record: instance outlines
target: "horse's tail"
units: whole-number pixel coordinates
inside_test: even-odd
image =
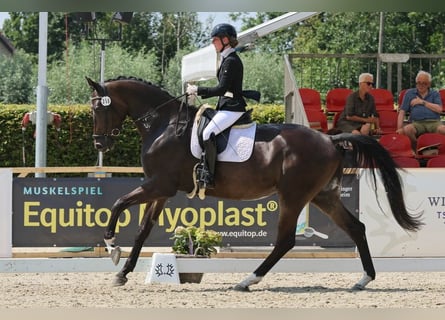
[[[369,168],[372,174],[375,191],[377,187],[376,180],[375,169],[379,169],[379,173],[382,179],[383,183],[392,212],[396,220],[401,227],[407,230],[414,231],[418,230],[423,224],[420,220],[421,213],[414,216],[410,215],[407,211],[404,200],[401,179],[397,170],[398,166],[394,161],[387,150],[376,140],[368,136],[345,133],[330,136],[334,144],[339,147],[346,148],[352,147],[352,153],[353,157],[357,162],[357,167]]]

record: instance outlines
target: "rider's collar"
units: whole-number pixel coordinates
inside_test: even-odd
[[[235,51],[235,49],[231,47],[229,47],[225,49],[221,52],[221,57],[224,58],[225,58],[233,52]]]

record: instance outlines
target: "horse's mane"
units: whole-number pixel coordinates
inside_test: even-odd
[[[109,79],[108,79],[104,82],[110,82],[122,80],[131,80],[140,82],[149,86],[155,87],[159,89],[171,97],[172,95],[166,90],[160,86],[149,81],[139,78],[132,76],[122,76],[122,75],[115,78]]]

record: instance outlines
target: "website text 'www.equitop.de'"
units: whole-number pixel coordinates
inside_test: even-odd
[[[242,230],[238,231],[221,231],[219,232],[223,238],[223,239],[228,238],[250,238],[267,237],[268,233],[266,230],[251,231],[245,230]]]

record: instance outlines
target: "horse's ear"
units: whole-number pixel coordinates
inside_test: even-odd
[[[89,85],[92,89],[97,91],[98,93],[100,89],[100,85],[99,84],[88,77],[85,77]]]

